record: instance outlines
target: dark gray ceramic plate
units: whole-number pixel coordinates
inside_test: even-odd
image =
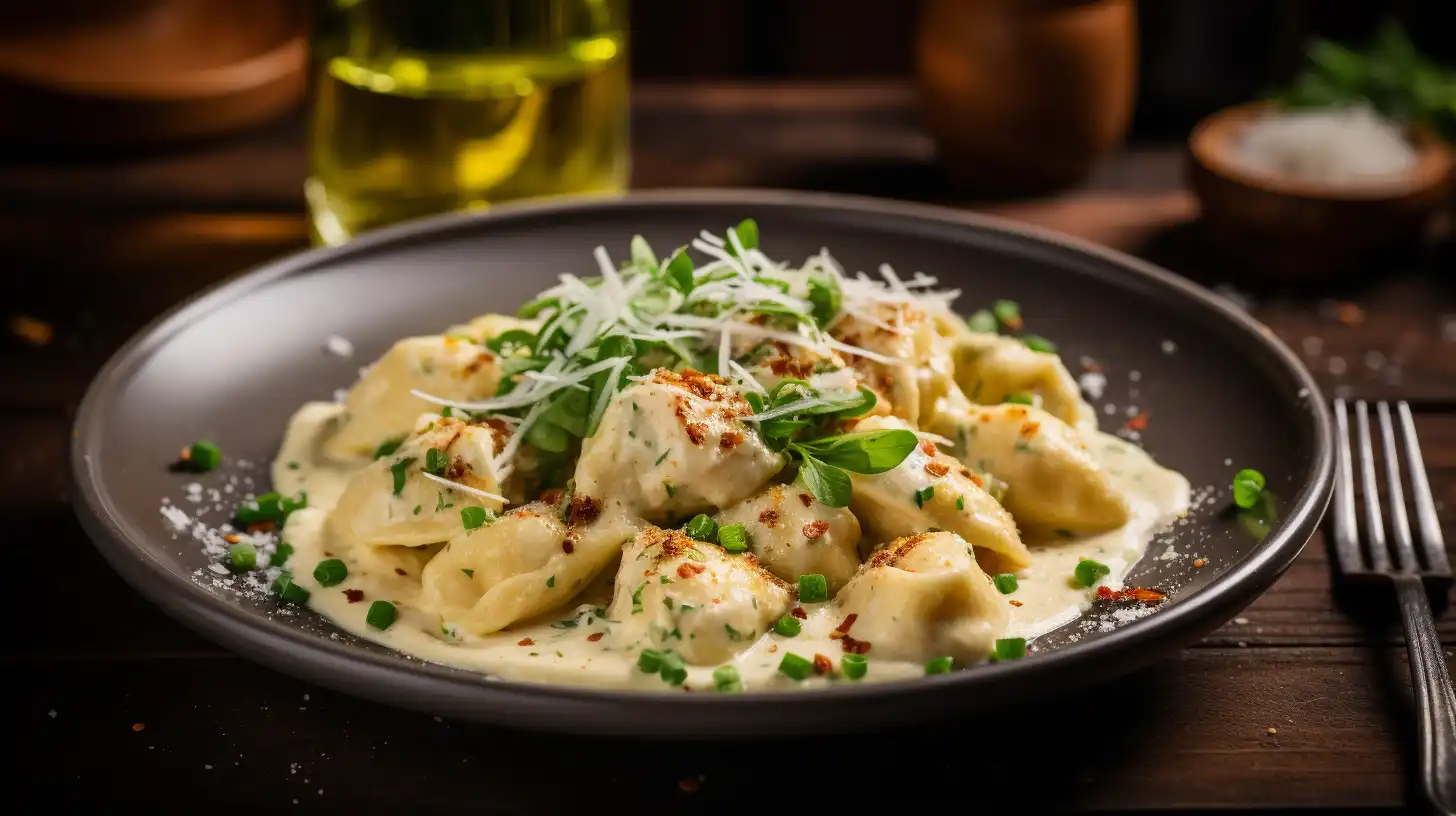
[[[217,287],[158,320],[117,353],[98,376],[79,411],[71,453],[79,516],[105,556],[133,586],[171,615],[251,659],[324,686],[431,713],[536,729],[677,737],[785,734],[865,728],[988,709],[1106,679],[1152,661],[1220,625],[1272,584],[1301,549],[1322,516],[1330,490],[1329,417],[1311,377],[1269,331],[1198,286],[1132,258],[1052,233],[944,209],[875,200],[774,192],[700,191],[638,194],[622,199],[502,207],[484,215],[447,216],[380,231],[340,248],[295,255]],[[286,420],[303,400],[327,399],[400,336],[432,332],[485,311],[510,311],[565,271],[592,272],[591,250],[602,243],[624,258],[629,237],[640,232],[657,248],[681,245],[703,228],[718,231],[750,215],[759,221],[764,246],[773,257],[799,259],[826,246],[851,271],[889,262],[903,274],[921,270],[965,291],[958,307],[967,312],[1001,296],[1020,301],[1034,331],[1056,340],[1074,372],[1085,355],[1103,365],[1109,384],[1096,405],[1106,431],[1125,425],[1130,405],[1149,412],[1144,445],[1210,495],[1185,521],[1151,546],[1151,555],[1174,547],[1176,559],[1146,559],[1130,580],[1171,591],[1171,602],[1150,616],[1120,626],[1098,611],[1041,640],[1030,658],[902,683],[840,686],[815,694],[631,694],[504,682],[411,659],[345,635],[310,613],[283,614],[273,604],[212,587],[205,554],[191,537],[174,537],[158,512],[163,496],[185,507],[184,484],[224,485],[240,458],[255,461],[259,493]],[[1229,478],[1242,465],[1260,469],[1282,501],[1280,521],[1259,541],[1227,511]],[[216,440],[230,457],[228,468],[199,478],[167,471],[178,448],[199,437]],[[322,350],[331,334],[350,339],[358,351],[345,360]]]

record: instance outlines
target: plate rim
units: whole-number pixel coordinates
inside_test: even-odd
[[[654,706],[669,701],[689,732],[694,715],[709,717],[728,709],[792,707],[816,712],[851,701],[891,703],[909,697],[929,699],[1024,677],[1026,687],[1055,686],[1057,674],[1102,659],[1100,674],[1110,678],[1155,661],[1164,650],[1183,647],[1195,636],[1216,626],[1267,590],[1297,557],[1323,518],[1333,487],[1332,419],[1318,384],[1296,355],[1267,327],[1201,285],[1127,253],[1054,230],[991,215],[932,204],[866,196],[770,189],[691,188],[642,191],[610,196],[572,196],[499,205],[482,212],[460,212],[413,220],[367,233],[343,245],[294,252],[223,279],[180,302],[140,328],[99,368],[78,408],[72,428],[69,460],[74,509],[93,544],[132,587],[174,619],[270,668],[352,694],[418,710],[443,713],[433,703],[443,698],[477,694],[485,704],[469,706],[468,719],[544,730],[597,731],[625,736],[690,737],[690,733],[640,723],[632,730],[548,721],[527,711],[517,714],[495,710],[511,703],[565,703],[585,708]],[[1060,247],[1094,258],[1210,309],[1256,340],[1303,390],[1314,432],[1314,448],[1308,478],[1289,502],[1280,526],[1211,583],[1157,613],[1097,639],[1011,663],[980,665],[969,671],[863,685],[841,685],[811,692],[766,690],[746,695],[683,694],[605,689],[505,680],[392,653],[373,653],[305,631],[229,603],[171,571],[115,520],[103,483],[92,470],[91,448],[98,443],[102,403],[117,394],[132,370],[221,301],[254,292],[287,277],[379,248],[548,214],[658,207],[666,205],[801,208],[935,222],[938,226],[967,227]],[[399,699],[398,690],[420,690],[419,701]],[[344,668],[352,669],[348,683],[329,682]],[[760,723],[748,730],[765,735]]]

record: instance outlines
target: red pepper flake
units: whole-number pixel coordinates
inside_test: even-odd
[[[1165,594],[1154,589],[1135,587],[1123,590],[1115,590],[1105,586],[1100,586],[1096,592],[1099,599],[1115,602],[1122,601],[1131,601],[1149,604],[1156,604],[1162,602],[1165,598]]]
[[[799,493],[798,497],[802,505],[805,507],[811,506],[813,499],[812,495],[808,493]]]
[[[598,642],[603,638],[604,634],[603,632],[596,632],[587,636],[586,640],[590,642]]]
[[[967,477],[975,486],[984,489],[984,483],[982,479],[978,476],[972,474]]]
[[[949,466],[942,463],[934,462],[927,462],[924,466],[924,470],[933,476],[937,478],[945,476],[950,470]]]
[[[777,510],[770,508],[761,512],[758,519],[761,523],[770,528],[774,528],[779,525],[781,516]]]
[[[695,445],[701,446],[708,429],[706,423],[696,422],[690,422],[685,424],[685,431],[691,442]]]
[[[686,778],[678,781],[678,787],[682,792],[692,794],[700,790],[702,782],[701,778]]]
[[[1142,431],[1146,429],[1148,425],[1148,411],[1142,410],[1128,421],[1124,427],[1129,430],[1138,431]]]
[[[1009,600],[1009,604],[1015,607],[1020,607],[1024,604],[1017,600],[1011,599],[1013,600]]]
[[[1199,558],[1192,563],[1195,568],[1201,568],[1207,564],[1207,559]]]
[[[1362,325],[1365,321],[1365,314],[1359,306],[1352,302],[1342,301],[1337,304],[1336,309],[1336,314],[1339,321],[1344,325],[1352,327]]]
[[[363,591],[358,589],[345,589],[343,592],[346,598],[349,603],[356,603],[361,601],[364,599],[365,595]]]
[[[50,323],[27,316],[19,315],[11,318],[9,324],[12,334],[32,345],[38,347],[45,346],[51,343],[54,337],[54,330]]]
[[[928,456],[934,457],[937,452],[936,444],[931,440],[927,439],[922,439],[920,443],[921,450]]]
[[[806,620],[807,618],[807,613],[802,607],[796,606],[789,611],[791,615],[796,618]]]
[[[822,675],[831,672],[833,668],[833,664],[829,657],[816,653],[813,659],[813,667],[815,672]]]
[[[223,536],[223,539],[227,542],[231,544],[235,544],[240,542],[241,540],[240,536],[233,534],[228,534]]]
[[[132,723],[131,730],[134,732],[139,732],[144,731],[146,727],[145,723],[140,722]]]
[[[539,496],[539,501],[549,505],[554,505],[559,503],[564,494],[563,488],[551,488],[542,492]]]
[[[408,575],[407,571],[402,568],[396,567],[395,566],[394,571],[397,575],[404,576]]]
[[[1033,421],[1030,421],[1023,423],[1019,430],[1021,436],[1026,437],[1032,437],[1039,431],[1040,423]]]
[[[722,433],[719,440],[719,446],[721,450],[728,451],[733,449],[743,441],[744,437],[743,433],[735,430],[729,430]]]
[[[576,494],[572,496],[568,519],[571,524],[586,524],[595,520],[601,515],[602,503],[598,500],[586,495]]]
[[[829,523],[822,520],[818,520],[806,523],[802,529],[802,533],[805,538],[811,540],[817,540],[826,534],[829,528]]]
[[[846,634],[840,640],[844,653],[865,654],[871,649],[871,644],[867,642],[858,640]]]
[[[679,577],[685,579],[689,579],[703,572],[705,567],[697,563],[685,561],[678,566],[676,572]]]
[[[266,521],[250,524],[246,528],[246,532],[250,533],[268,533],[274,531],[276,524],[271,521]]]
[[[832,639],[837,639],[846,638],[851,628],[857,620],[857,613],[851,613],[828,636]]]
[[[574,543],[576,539],[575,534],[569,534],[563,538],[562,545],[562,549],[565,554],[572,554],[574,551]]]
[[[525,647],[534,646],[535,644],[534,640],[530,636],[519,641],[517,645]]]

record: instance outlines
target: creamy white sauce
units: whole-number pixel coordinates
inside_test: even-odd
[[[618,688],[669,689],[660,678],[637,669],[638,652],[613,651],[609,638],[590,639],[614,625],[602,615],[610,598],[610,571],[570,605],[542,619],[485,637],[443,632],[441,620],[411,605],[410,581],[418,586],[418,576],[378,575],[353,562],[347,580],[333,588],[318,585],[311,573],[321,559],[348,555],[324,552],[323,522],[352,475],[368,462],[333,463],[322,454],[322,445],[343,409],[335,403],[308,403],[291,420],[273,470],[275,488],[289,496],[307,490],[310,506],[291,515],[283,537],[295,548],[290,564],[295,583],[311,592],[309,606],[350,633],[428,661],[465,668],[512,680]],[[1099,433],[1089,440],[1089,449],[1132,503],[1132,519],[1125,527],[1095,536],[1027,542],[1032,563],[1018,574],[1019,588],[1005,599],[1012,607],[1006,636],[1034,638],[1078,618],[1095,597],[1095,590],[1073,584],[1073,569],[1081,558],[1096,559],[1112,570],[1100,584],[1117,588],[1158,530],[1187,511],[1190,491],[1186,478],[1157,464],[1142,450],[1115,437]],[[853,681],[816,676],[797,682],[777,670],[786,651],[810,659],[823,654],[837,665],[843,653],[840,641],[828,637],[844,618],[832,602],[803,605],[808,616],[798,637],[765,634],[733,659],[746,690],[808,688]],[[924,664],[874,658],[872,648],[864,683],[922,676]],[[373,629],[365,621],[371,601],[394,600],[399,618],[386,630]],[[713,666],[689,666],[686,689],[713,689]],[[363,600],[351,603],[345,590],[362,590]]]

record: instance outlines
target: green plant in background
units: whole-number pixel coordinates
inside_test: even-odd
[[[1274,94],[1273,98],[1293,108],[1327,107],[1365,101],[1386,117],[1399,122],[1429,126],[1449,141],[1456,142],[1456,71],[1442,66],[1420,53],[1401,25],[1393,20],[1385,20],[1379,27],[1371,44],[1363,52],[1326,39],[1318,39],[1308,44],[1306,65],[1290,86]]]

